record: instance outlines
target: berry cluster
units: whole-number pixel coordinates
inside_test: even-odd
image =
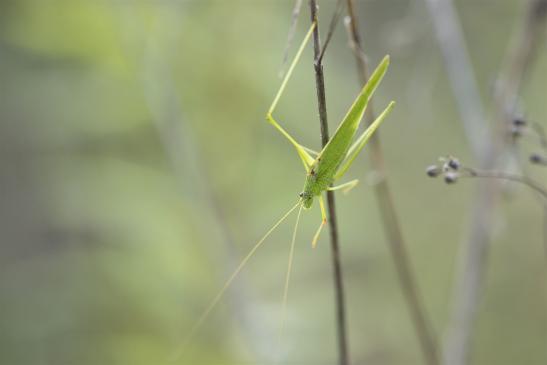
[[[427,167],[426,172],[429,177],[437,177],[443,174],[444,180],[447,184],[451,184],[455,183],[460,175],[461,164],[457,158],[450,156],[446,157],[439,158],[440,164],[431,165]]]

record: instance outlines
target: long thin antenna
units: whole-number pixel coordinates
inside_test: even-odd
[[[203,324],[231,284],[249,260],[272,232],[301,204],[300,199],[297,203],[275,223],[259,241],[255,245],[244,258],[220,290],[207,307],[206,309],[193,326],[184,340],[178,352],[174,356],[175,360],[181,357],[186,349],[190,341]]]
[[[282,305],[282,314],[280,327],[278,340],[278,344],[281,344],[281,340],[284,330],[286,319],[286,312],[287,306],[288,292],[290,280],[292,269],[292,265],[294,257],[294,253],[296,238],[297,231],[302,210],[303,205],[301,205],[298,213],[292,237],[289,255],[288,264],[285,280]]]

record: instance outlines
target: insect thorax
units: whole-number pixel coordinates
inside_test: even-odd
[[[326,190],[332,181],[328,179],[322,178],[314,173],[309,173],[306,178],[306,179],[303,191],[300,195],[302,199],[303,204],[305,208],[310,208],[313,202],[313,200],[316,196],[320,196],[322,192]]]

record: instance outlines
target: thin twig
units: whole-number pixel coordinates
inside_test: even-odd
[[[317,58],[317,63],[322,63],[323,58],[329,43],[332,38],[334,31],[339,20],[343,10],[344,4],[343,0],[337,0],[335,11],[331,19],[326,39],[321,49],[321,53]]]
[[[406,250],[406,246],[393,199],[386,177],[384,160],[378,133],[376,133],[371,140],[370,156],[373,167],[382,178],[375,186],[375,191],[381,214],[383,226],[387,237],[400,282],[414,325],[427,364],[432,365],[439,364],[436,341],[418,289],[415,280],[415,274]],[[357,69],[363,85],[368,79],[367,63],[362,47],[354,5],[352,0],[347,0],[349,35],[356,59]],[[371,100],[367,108],[366,119],[368,125],[375,119]]]
[[[341,262],[340,255],[338,229],[334,195],[332,191],[327,191],[327,202],[329,226],[330,230],[331,256],[333,268],[336,312],[339,360],[339,365],[349,365],[349,354],[347,337],[346,320],[345,301]],[[325,87],[322,63],[320,57],[321,52],[320,47],[319,27],[317,13],[317,5],[315,0],[309,0],[311,21],[316,23],[313,34],[314,56],[314,66],[318,104],[322,145],[323,147],[328,143],[329,139],[326,106]]]
[[[462,173],[457,173],[456,177],[467,178],[484,178],[504,180],[515,182],[522,184],[541,195],[542,199],[541,203],[542,207],[542,243],[545,254],[547,258],[547,188],[525,174],[519,174],[502,171],[484,171],[469,167],[463,166],[461,168]],[[429,175],[432,177],[436,177],[438,175]]]
[[[547,200],[547,189],[537,182],[526,176],[502,171],[489,171],[479,170],[471,168],[464,168],[470,175],[461,175],[461,177],[467,177],[488,178],[506,180],[520,183],[525,185],[540,194],[543,198]]]
[[[300,12],[303,0],[296,0],[292,13],[291,22],[285,48],[283,52],[283,58],[281,68],[280,66],[279,76],[282,77],[284,73],[284,69],[288,58],[288,54],[293,41]]]
[[[511,181],[523,184],[539,194],[543,199],[541,203],[542,205],[542,243],[545,256],[547,259],[547,189],[539,183],[525,175],[522,175],[500,171],[483,171],[470,168],[464,168],[469,174],[468,176],[462,175],[460,177],[470,177],[485,178],[505,180]]]

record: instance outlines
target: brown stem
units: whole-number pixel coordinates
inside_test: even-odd
[[[406,246],[391,192],[386,176],[384,160],[379,137],[377,132],[372,138],[370,153],[372,166],[382,178],[375,186],[375,191],[381,214],[384,230],[388,238],[392,256],[397,270],[399,281],[413,321],[416,333],[420,342],[423,354],[427,364],[432,365],[439,364],[436,341],[418,289],[415,280],[415,274],[406,250]],[[348,28],[352,46],[355,56],[358,72],[363,85],[368,79],[367,62],[363,52],[353,0],[347,0],[347,5],[349,21]],[[375,120],[371,101],[369,103],[365,117],[368,125]]]
[[[337,25],[343,10],[343,4],[344,4],[343,0],[338,0],[336,6],[335,11],[331,19],[328,30],[326,39],[321,49],[320,48],[320,53],[316,58],[316,62],[321,64],[325,53],[329,43],[333,36],[336,25]]]
[[[337,329],[339,358],[339,365],[349,365],[349,354],[347,336],[345,301],[339,245],[338,227],[335,206],[335,201],[333,192],[329,191],[327,195],[328,218],[330,230],[331,255],[333,270],[335,297]],[[316,23],[313,34],[314,56],[314,66],[320,123],[321,137],[323,147],[328,143],[329,139],[326,106],[325,87],[322,62],[320,58],[321,52],[317,11],[317,5],[315,0],[309,0],[311,17],[311,21]]]

